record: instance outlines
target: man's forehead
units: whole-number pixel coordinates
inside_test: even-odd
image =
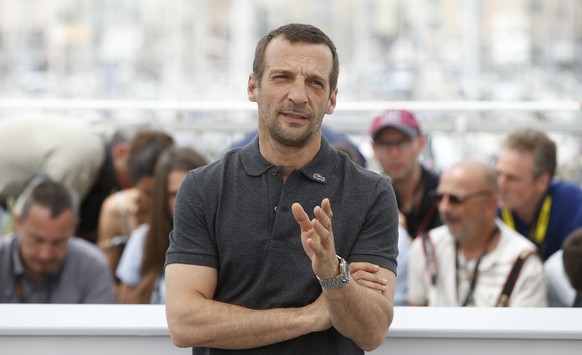
[[[295,69],[294,66],[306,66],[311,69],[317,69],[326,71],[320,74],[330,75],[333,64],[333,56],[330,49],[324,44],[315,44],[300,42],[291,42],[282,37],[275,37],[268,45],[265,52],[265,66],[270,70],[276,69],[282,66],[287,66],[292,65],[286,69]],[[327,65],[322,66],[322,63],[327,63]]]

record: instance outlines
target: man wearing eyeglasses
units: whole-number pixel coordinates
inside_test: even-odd
[[[436,205],[429,196],[429,192],[437,188],[439,176],[419,163],[419,157],[425,147],[425,138],[415,117],[411,112],[404,110],[387,110],[375,117],[371,126],[372,145],[375,157],[380,164],[384,174],[390,177],[396,196],[402,224],[412,238],[420,235],[425,231],[440,226],[441,224]]]
[[[507,137],[498,156],[496,164],[497,176],[499,187],[499,195],[500,215],[506,224],[528,238],[538,246],[538,251],[544,261],[562,247],[563,242],[568,235],[576,229],[582,226],[582,190],[579,186],[570,182],[554,179],[557,164],[556,151],[556,144],[542,132],[534,129],[527,128],[515,131]]]
[[[502,223],[497,218],[497,188],[495,171],[483,163],[475,161],[464,161],[453,166],[441,175],[439,186],[433,195],[444,225],[430,231],[426,237],[416,238],[411,246],[409,266],[409,304],[421,306],[465,306],[486,307],[501,306],[524,307],[547,306],[546,294],[541,260],[535,252],[535,245]]]

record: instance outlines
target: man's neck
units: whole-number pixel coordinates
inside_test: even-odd
[[[498,242],[500,235],[500,231],[496,227],[495,222],[489,226],[482,228],[482,232],[478,237],[468,241],[459,242],[459,247],[467,261],[475,260],[476,259],[485,252],[487,253],[494,249]]]
[[[47,276],[46,274],[42,273],[36,272],[25,266],[24,267],[24,272],[27,278],[33,282],[34,283],[39,284],[44,281]]]
[[[260,134],[259,139],[259,149],[262,156],[270,163],[276,166],[281,166],[283,169],[283,179],[285,180],[292,171],[297,169],[301,169],[312,161],[319,151],[321,147],[321,141],[320,136],[315,137],[303,147],[294,147],[284,146],[274,141],[269,137],[264,137]]]
[[[514,210],[514,211],[520,220],[529,225],[535,222],[537,218],[537,214],[540,204],[545,196],[546,195],[542,194],[533,199],[532,203],[526,203],[519,209]]]
[[[392,184],[399,201],[400,206],[402,211],[408,211],[412,208],[416,201],[418,193],[423,189],[418,187],[421,184],[422,170],[419,164],[417,164],[409,178],[400,179],[396,180],[392,180]]]

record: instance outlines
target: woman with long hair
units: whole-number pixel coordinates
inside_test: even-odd
[[[207,160],[199,153],[188,147],[171,147],[162,154],[157,162],[154,174],[154,184],[152,200],[152,211],[149,223],[141,226],[133,232],[126,246],[117,269],[116,274],[121,281],[118,294],[118,303],[134,303],[141,304],[165,302],[164,274],[163,270],[166,251],[169,245],[169,235],[173,227],[173,213],[176,194],[182,182],[190,170],[207,164]]]

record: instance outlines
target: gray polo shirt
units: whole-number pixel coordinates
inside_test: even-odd
[[[60,303],[81,304],[85,303],[98,304],[115,303],[112,287],[112,282],[106,257],[98,247],[82,239],[73,237],[69,240],[66,254],[60,270],[48,276],[40,283],[33,282],[26,276],[19,253],[19,237],[14,234],[8,237],[0,238],[0,303]],[[20,285],[23,290],[19,296],[16,285]]]
[[[313,302],[322,292],[300,240],[300,229],[291,212],[291,206],[295,201],[300,203],[313,219],[313,209],[326,197],[331,201],[336,252],[350,262],[367,261],[396,272],[398,214],[394,191],[386,178],[364,169],[353,163],[347,155],[336,150],[323,138],[321,148],[312,162],[302,169],[293,171],[283,184],[281,167],[273,166],[260,155],[257,139],[242,148],[226,153],[223,159],[189,173],[179,191],[175,206],[174,229],[171,235],[166,264],[179,263],[209,266],[218,269],[218,282],[214,299],[254,309],[269,309],[279,307],[301,307]],[[363,354],[362,350],[334,329],[323,332],[313,333],[284,342],[244,352],[255,354],[295,354],[299,353],[328,354]],[[222,354],[228,351],[213,349],[194,349],[195,354]]]

